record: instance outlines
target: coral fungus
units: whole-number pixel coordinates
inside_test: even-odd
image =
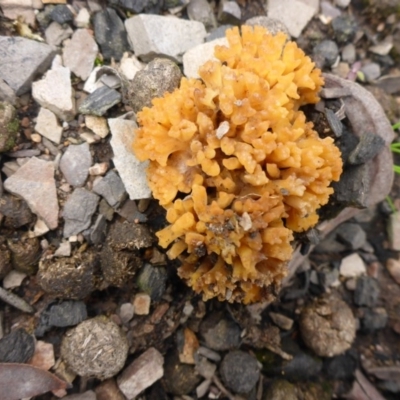
[[[139,160],[150,160],[148,179],[154,196],[167,211],[168,226],[157,233],[160,245],[165,248],[170,247],[167,254],[172,259],[178,258],[183,262],[177,273],[197,292],[207,299],[217,296],[221,300],[249,302],[257,301],[269,295],[285,276],[287,263],[292,255],[293,232],[301,232],[313,227],[318,221],[317,209],[328,202],[329,195],[333,192],[330,183],[339,179],[342,169],[341,155],[332,138],[320,138],[301,110],[300,106],[319,101],[318,92],[323,82],[320,70],[314,68],[314,64],[294,42],[289,42],[283,32],[273,36],[265,28],[243,26],[240,33],[237,27],[227,31],[228,46],[216,46],[215,59],[207,62],[199,69],[200,80],[183,78],[179,89],[153,100],[153,106],[142,110],[137,116],[140,127],[136,132],[134,150]]]

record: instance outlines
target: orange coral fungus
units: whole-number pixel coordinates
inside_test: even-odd
[[[227,31],[229,47],[217,46],[215,52],[216,60],[207,61],[198,71],[203,81],[183,78],[179,89],[153,101],[153,106],[142,110],[137,116],[140,127],[137,131],[134,146],[135,153],[140,160],[150,160],[148,179],[154,196],[167,211],[168,226],[157,233],[160,245],[166,249],[169,245],[168,256],[172,259],[179,257],[183,263],[177,272],[197,292],[203,294],[205,300],[216,296],[221,300],[249,302],[257,301],[268,295],[285,275],[287,262],[291,259],[293,233],[307,230],[318,222],[317,209],[328,202],[329,195],[333,192],[330,183],[338,180],[342,170],[341,154],[330,137],[320,138],[299,108],[304,104],[317,102],[319,89],[323,83],[320,70],[314,68],[314,64],[294,42],[288,42],[284,34],[271,35],[264,28],[243,26],[242,33],[236,27]]]

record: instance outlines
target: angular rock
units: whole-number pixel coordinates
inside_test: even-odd
[[[49,45],[32,40],[20,37],[8,37],[0,36],[0,78],[4,80],[15,92],[17,97],[29,91],[33,80],[37,74],[44,73],[49,67],[54,56],[54,51]]]
[[[364,75],[366,81],[369,82],[373,82],[378,79],[381,75],[381,68],[379,64],[377,63],[372,62],[365,65],[361,68],[361,71]]]
[[[113,8],[106,8],[105,10],[97,12],[94,16],[93,21],[96,41],[99,45],[104,59],[108,60],[113,58],[118,62],[122,57],[124,52],[129,51],[129,44],[127,38],[127,34],[123,23]]]
[[[71,22],[73,19],[73,14],[69,8],[65,5],[57,5],[52,9],[51,14],[51,16],[52,20],[62,25],[63,24]]]
[[[95,389],[97,400],[126,400],[126,398],[119,389],[114,379],[109,379],[100,383]]]
[[[63,216],[65,220],[63,234],[66,238],[79,233],[86,229],[90,226],[92,217],[96,210],[99,200],[99,196],[90,192],[83,188],[77,188],[69,197],[65,203],[63,212]]]
[[[89,173],[89,169],[92,164],[92,157],[90,152],[89,143],[83,143],[79,145],[70,145],[66,151],[63,155],[60,162],[60,168],[65,178],[69,184],[75,187],[83,186],[87,178]]]
[[[339,55],[339,49],[337,45],[334,41],[330,40],[323,40],[318,44],[314,47],[313,51],[314,59],[317,63],[320,68],[322,68],[326,66],[330,67],[336,62]]]
[[[88,28],[90,24],[90,14],[87,8],[81,8],[78,13],[74,20],[74,23],[77,28]]]
[[[17,363],[24,363],[30,360],[34,354],[35,342],[34,337],[28,334],[25,329],[20,328],[16,330],[12,331],[7,335],[0,339],[0,362]]]
[[[357,25],[353,18],[349,16],[345,15],[343,16],[339,16],[333,19],[331,25],[333,29],[336,40],[341,44],[346,44],[352,41],[356,34],[357,29]]]
[[[163,376],[164,372],[163,365],[164,361],[163,357],[159,351],[152,347],[151,347],[140,356],[133,361],[122,373],[117,380],[118,387],[128,399],[133,399],[143,391]]]
[[[207,29],[210,28],[215,28],[217,24],[215,19],[214,12],[210,4],[207,0],[191,0],[186,8],[189,19],[203,23]]]
[[[88,78],[94,66],[94,62],[97,56],[98,51],[98,47],[92,36],[87,29],[79,29],[74,32],[70,41],[65,44],[63,51],[63,60],[64,66],[69,68],[74,74],[84,80]]]
[[[224,37],[198,45],[190,49],[184,53],[183,57],[183,61],[184,73],[186,77],[200,79],[198,72],[199,67],[203,65],[206,61],[215,59],[214,52],[215,46],[227,46],[228,44],[226,37]]]
[[[131,46],[136,56],[139,57],[145,61],[149,61],[158,56],[162,56],[171,58],[178,62],[182,62],[182,54],[191,48],[203,42],[206,36],[206,30],[202,23],[195,21],[188,21],[181,19],[162,16],[141,14],[125,20],[125,24]],[[158,34],[163,31],[162,35]]]
[[[132,150],[133,133],[136,128],[137,130],[137,124],[133,121],[121,119],[108,119],[108,123],[111,131],[112,137],[110,142],[114,155],[113,161],[118,172],[131,199],[133,200],[151,197],[151,191],[147,183],[146,170],[149,162],[141,162],[137,159]]]
[[[354,294],[354,302],[357,306],[361,306],[374,307],[378,300],[380,292],[379,285],[376,279],[366,276],[362,276],[357,279],[357,282]]]
[[[32,96],[41,106],[55,113],[61,120],[69,121],[73,119],[76,113],[75,106],[74,89],[73,91],[70,74],[70,70],[61,66],[57,66],[56,68],[48,71],[43,79],[32,84]]]
[[[365,309],[363,317],[361,320],[361,327],[363,331],[370,333],[377,330],[382,329],[387,325],[388,319],[388,314],[385,308],[381,307],[377,307],[372,309]]]
[[[81,104],[79,108],[79,112],[83,114],[92,114],[98,116],[104,115],[107,111],[109,109],[120,102],[122,98],[121,94],[117,91],[106,86],[102,86],[89,95]]]
[[[21,197],[26,201],[32,211],[42,219],[50,229],[55,229],[58,225],[58,214],[59,210],[54,175],[54,163],[41,160],[33,156],[29,161],[19,168],[19,170],[4,182],[5,189],[11,193]]]
[[[57,144],[60,144],[63,128],[59,124],[56,117],[54,113],[47,109],[42,107],[39,112],[36,123],[35,127],[35,131],[39,133],[46,138]]]
[[[343,258],[340,267],[340,275],[341,275],[347,278],[357,277],[366,273],[366,268],[364,263],[360,256],[356,253],[355,253]]]
[[[159,267],[155,267],[147,263],[141,270],[137,279],[137,284],[139,288],[150,296],[153,301],[159,301],[164,293],[166,288],[167,274],[165,268]]]
[[[366,234],[359,224],[353,223],[345,223],[341,225],[335,231],[338,239],[352,250],[356,250],[364,246],[366,242]]]
[[[35,15],[34,11],[33,0],[1,0],[0,2],[1,8],[4,14],[4,16],[12,20],[14,20],[19,17],[23,17],[26,23],[33,26],[35,23]]]
[[[233,1],[223,0],[219,2],[218,17],[218,21],[222,24],[226,24],[239,25],[241,21],[241,10],[237,2]]]
[[[319,0],[269,0],[267,9],[269,17],[279,20],[286,26],[292,36],[296,38],[300,36],[301,32],[314,15],[318,12],[319,6]]]
[[[47,370],[53,367],[55,363],[54,350],[53,344],[38,340],[40,341],[36,341],[35,352],[32,358],[29,363],[29,364],[42,369]]]
[[[64,40],[70,37],[73,33],[73,32],[72,28],[68,25],[61,25],[57,22],[53,21],[46,29],[45,34],[46,41],[49,45],[53,46],[57,46],[61,44]]]
[[[13,105],[17,104],[16,103],[16,96],[15,92],[4,80],[0,78],[0,101],[6,101]]]
[[[105,138],[109,133],[109,129],[107,124],[107,120],[105,118],[99,117],[92,115],[87,115],[85,118],[85,123],[87,127],[88,128],[93,131],[96,135],[102,138]]]
[[[54,253],[54,256],[57,257],[69,257],[71,254],[71,243],[67,241],[63,242],[62,242]]]
[[[105,177],[99,179],[95,184],[93,188],[93,192],[100,195],[105,198],[108,203],[111,207],[116,207],[120,204],[123,199],[125,195],[125,188],[121,179],[114,171],[110,171]]]
[[[133,56],[129,56],[129,53],[125,53],[122,59],[121,60],[119,68],[120,73],[127,79],[130,81],[133,80],[133,79],[137,72],[143,69],[143,65],[137,58]]]

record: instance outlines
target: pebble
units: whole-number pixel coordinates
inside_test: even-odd
[[[88,28],[90,25],[90,14],[86,7],[85,9],[84,7],[80,9],[77,15],[74,19],[74,25],[78,28]]]
[[[18,287],[20,287],[24,279],[28,276],[26,273],[14,270],[12,270],[4,277],[2,285],[4,289],[10,289]],[[1,257],[2,256],[4,254],[0,253]]]
[[[127,38],[127,33],[123,23],[114,9],[110,8],[105,9],[95,13],[93,19],[93,24],[96,41],[99,45],[104,59],[108,60],[112,58],[116,61],[120,60],[125,52],[129,50],[129,44]]]
[[[33,156],[11,176],[4,183],[4,188],[11,193],[21,197],[26,201],[32,212],[38,215],[46,224],[51,229],[55,229],[58,225],[58,215],[59,209],[56,190],[56,186],[54,176],[54,163],[41,160]]]
[[[214,53],[215,46],[228,46],[228,40],[224,37],[215,40],[200,44],[190,49],[184,53],[183,57],[183,61],[184,75],[189,78],[199,79],[200,77],[198,73],[199,67],[203,65],[206,61],[211,60],[215,60]]]
[[[354,302],[357,306],[361,306],[374,307],[377,303],[379,297],[380,291],[379,285],[377,280],[371,277],[366,276],[362,276],[357,279],[356,287],[354,293]]]
[[[62,25],[63,24],[68,23],[73,21],[73,14],[69,8],[65,5],[56,5],[52,10],[50,15],[52,20]]]
[[[393,37],[390,35],[383,40],[377,44],[369,48],[369,51],[380,56],[384,56],[388,55],[393,47]]]
[[[123,199],[126,193],[125,188],[120,177],[113,171],[109,171],[105,177],[101,178],[94,184],[93,188],[93,192],[102,196],[108,203],[112,207],[118,207]]]
[[[239,6],[235,1],[221,0],[219,4],[217,20],[222,24],[226,24],[239,25],[241,21],[241,10]]]
[[[79,233],[86,229],[90,226],[92,217],[96,210],[99,200],[99,196],[83,188],[76,188],[72,194],[70,195],[65,203],[63,213],[63,217],[65,221],[63,232],[63,236],[66,238]]]
[[[287,28],[292,36],[296,38],[300,36],[301,32],[312,18],[319,10],[319,0],[269,0],[267,10],[268,17],[276,19],[282,22]]]
[[[15,92],[17,96],[27,93],[31,88],[34,77],[45,72],[50,66],[55,53],[53,48],[49,45],[32,40],[20,37],[10,37],[0,36],[0,78],[4,80]]]
[[[89,174],[88,170],[92,164],[92,157],[90,152],[89,143],[83,143],[79,145],[70,145],[65,152],[61,158],[59,166],[62,173],[69,184],[75,187],[83,186]]]
[[[321,1],[320,6],[321,4],[321,13],[320,17],[321,21],[325,24],[330,24],[331,20],[341,15],[341,11],[336,7],[334,5],[327,1]]]
[[[230,352],[224,357],[220,366],[220,370],[221,376],[228,389],[240,394],[247,394],[254,388],[260,376],[260,370],[256,358],[245,352],[238,350]]]
[[[359,224],[353,223],[348,222],[340,225],[335,231],[337,238],[343,243],[351,250],[356,250],[361,248],[365,245],[367,240],[365,231],[361,227]]]
[[[136,294],[133,301],[133,305],[135,312],[136,315],[148,315],[150,311],[151,300],[150,296],[146,293],[139,293],[137,294]]]
[[[125,324],[127,323],[133,318],[134,314],[134,308],[133,304],[129,303],[125,303],[120,306],[119,315],[123,324]]]
[[[106,86],[102,86],[90,94],[81,104],[79,108],[79,112],[83,114],[92,114],[100,117],[106,113],[109,109],[120,102],[122,98],[121,94],[117,91]]]
[[[346,353],[347,354],[340,355],[326,360],[324,364],[324,369],[327,373],[330,378],[336,380],[341,380],[350,379],[354,376],[354,372],[357,366],[357,360],[353,355]]]
[[[32,96],[41,106],[53,112],[61,119],[65,121],[71,121],[74,117],[76,113],[75,106],[74,91],[72,86],[69,68],[58,66],[48,71],[43,79],[32,84]]]
[[[342,60],[347,63],[352,64],[355,62],[356,58],[356,51],[355,47],[353,43],[349,43],[342,48],[342,53],[341,51],[342,56]]]
[[[90,227],[89,235],[89,239],[88,241],[96,245],[98,244],[102,244],[105,240],[106,236],[106,228],[107,230],[106,217],[102,214],[98,215],[95,222],[91,228]]]
[[[280,379],[274,380],[268,388],[264,397],[263,400],[296,400],[298,399],[296,387],[288,381]]]
[[[216,312],[210,314],[203,319],[199,330],[201,338],[204,340],[206,346],[217,351],[224,351],[236,348],[240,345],[241,337],[241,328],[234,321],[225,317],[220,312]]]
[[[208,358],[197,355],[196,358],[196,370],[200,375],[206,379],[207,379],[211,380],[214,375],[216,371],[217,365],[207,360],[207,359]]]
[[[53,367],[55,363],[54,349],[53,344],[38,340],[35,346],[35,351],[33,356],[29,363],[31,365],[46,371]]]
[[[301,313],[299,323],[301,335],[305,344],[319,356],[326,357],[331,357],[341,354],[350,348],[355,337],[356,329],[356,322],[351,310],[347,304],[336,296],[327,294],[317,298],[304,307]]]
[[[379,64],[377,63],[371,62],[361,67],[361,71],[364,75],[366,81],[368,82],[372,82],[378,79],[381,75],[381,69]]]
[[[400,261],[397,259],[388,258],[386,263],[386,267],[388,271],[391,276],[396,282],[396,283],[400,285]]]
[[[382,307],[378,307],[371,309],[364,309],[364,314],[361,320],[361,328],[366,332],[372,332],[377,330],[382,329],[387,325],[388,319],[388,315],[386,309]]]
[[[134,223],[142,223],[147,221],[147,215],[142,213],[139,211],[135,201],[133,200],[127,199],[123,204],[117,211],[118,214],[129,222]],[[150,261],[153,263],[152,259]],[[164,257],[165,259],[165,255],[164,253]]]
[[[77,29],[72,36],[71,40],[66,42],[63,49],[63,62],[64,66],[70,69],[72,73],[84,80],[88,78],[93,68],[94,62],[97,56],[99,49],[93,37],[87,29]]]
[[[0,339],[0,362],[5,363],[25,363],[29,361],[32,357],[34,353],[35,345],[35,340],[33,336],[27,333],[25,329],[20,328],[10,332],[9,334]]]
[[[35,14],[32,0],[1,0],[1,7],[5,17],[10,19],[15,20],[22,17],[25,23],[30,24],[28,25],[35,26]]]
[[[114,153],[113,162],[122,180],[131,200],[146,198],[151,198],[151,191],[148,185],[146,171],[149,162],[140,162],[136,157],[132,151],[132,133],[137,129],[137,125],[134,121],[118,118],[116,119],[108,119],[108,123],[112,136],[110,143]]]
[[[285,330],[291,330],[294,322],[293,319],[286,317],[285,315],[273,312],[270,312],[269,315],[274,323],[279,327]]]
[[[362,275],[366,274],[366,267],[363,260],[357,253],[353,253],[343,258],[340,265],[340,275],[346,278],[358,277]]]
[[[46,138],[57,144],[61,142],[62,133],[63,129],[59,124],[56,115],[48,109],[41,107],[37,117],[35,128],[35,132],[36,131]]]
[[[73,32],[72,28],[68,25],[61,25],[54,21],[46,28],[45,33],[45,38],[47,43],[52,46],[57,46],[59,45],[65,40],[72,36]]]
[[[106,138],[109,133],[109,129],[107,124],[107,120],[105,118],[96,116],[94,115],[86,115],[85,117],[85,121],[86,127],[93,131],[96,135],[102,138]]]
[[[203,356],[209,359],[218,363],[221,359],[221,356],[217,352],[210,349],[206,347],[202,346],[201,345],[198,349],[198,354]]]
[[[66,242],[62,242],[54,253],[54,256],[57,257],[69,257],[71,254],[71,243],[68,241],[64,241]]]
[[[358,143],[354,150],[352,150],[348,157],[348,163],[354,165],[362,164],[367,162],[373,159],[382,149],[385,145],[385,140],[374,132],[363,132]]]
[[[164,359],[160,352],[153,347],[150,347],[130,364],[121,374],[118,378],[117,381],[118,386],[121,391],[128,399],[132,399],[139,395],[144,390],[152,385],[161,378],[163,377],[164,373],[163,365]]]
[[[93,377],[103,380],[111,377],[115,375],[123,368],[128,352],[128,343],[125,335],[117,325],[110,320],[103,316],[83,321],[76,327],[70,330],[64,335],[61,346],[61,356],[72,371],[83,377]]]
[[[126,398],[119,389],[115,380],[111,378],[104,381],[99,384],[95,389],[97,400],[126,400]]]
[[[131,81],[135,77],[136,73],[144,68],[143,64],[134,56],[130,56],[129,53],[124,53],[124,54],[120,62],[119,68],[119,72],[128,80]]]
[[[195,333],[189,328],[185,328],[177,331],[176,336],[176,340],[179,357],[180,362],[187,364],[195,364],[195,354],[199,346],[199,343]]]
[[[331,25],[333,29],[334,33],[336,39],[339,44],[346,44],[352,41],[355,37],[357,30],[357,25],[355,21],[351,17],[347,16],[339,16],[333,19]]]
[[[337,45],[334,41],[330,40],[322,40],[319,44],[315,46],[313,50],[314,58],[320,68],[327,66],[331,67],[337,60],[339,56],[339,49]]]
[[[288,38],[290,38],[290,34],[287,28],[280,20],[272,18],[265,16],[257,16],[249,19],[244,23],[247,25],[254,26],[258,25],[259,26],[265,27],[271,34],[276,35],[278,32],[282,32],[286,34]]]
[[[102,162],[104,163],[97,163],[90,167],[89,170],[89,175],[94,176],[103,176],[107,171],[109,167],[109,164],[106,162]]]
[[[125,24],[131,46],[136,56],[148,62],[156,56],[163,56],[172,59],[177,62],[182,62],[182,55],[186,51],[203,42],[207,34],[204,26],[201,22],[184,20],[182,19],[164,16],[145,14],[140,14],[125,20]],[[164,32],[160,37],[159,32]]]
[[[179,87],[182,75],[178,66],[170,60],[161,58],[156,58],[149,63],[143,70],[137,72],[128,89],[130,99],[132,108],[136,112],[140,111],[143,107],[151,107],[152,103],[151,102],[154,98],[161,97],[167,92],[172,92]]]
[[[166,289],[167,274],[165,268],[161,267],[155,267],[147,262],[139,272],[137,280],[137,284],[140,289],[141,290],[149,295],[153,301],[160,301]]]
[[[210,4],[207,0],[191,0],[187,6],[186,10],[188,15],[189,19],[203,23],[207,30],[208,29],[215,28],[217,24],[215,19],[214,12]]]

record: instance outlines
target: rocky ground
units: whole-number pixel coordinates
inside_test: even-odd
[[[204,302],[176,276],[177,263],[168,261],[164,250],[157,246],[155,232],[165,225],[165,211],[151,198],[143,166],[131,152],[132,133],[136,126],[135,113],[157,96],[178,86],[182,74],[196,78],[198,66],[211,56],[213,45],[223,43],[226,27],[249,22],[287,31],[324,71],[360,84],[375,96],[392,125],[400,119],[400,12],[397,0],[289,0],[208,2],[204,0],[129,1],[125,0],[0,0],[0,280],[0,400],[23,398],[93,400],[118,399],[235,399],[280,400],[344,398],[358,400],[398,399],[400,391],[400,216],[400,181],[396,176],[389,200],[381,201],[387,193],[373,194],[392,182],[392,170],[379,174],[371,189],[353,194],[351,200],[364,209],[338,227],[315,246],[308,258],[300,258],[275,301],[247,306],[216,301]],[[320,121],[315,110],[309,112],[319,130],[335,131],[349,125],[345,115],[324,111],[325,120]],[[375,165],[386,144],[367,131],[362,137],[370,143],[363,164]],[[380,113],[373,107],[364,111],[366,121]],[[362,157],[355,144],[348,159]],[[391,153],[387,150],[383,158],[390,162]]]

